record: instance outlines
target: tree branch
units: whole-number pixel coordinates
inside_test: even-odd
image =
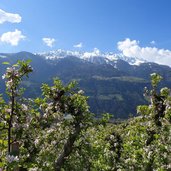
[[[74,143],[79,135],[81,131],[80,123],[78,121],[75,125],[75,129],[74,133],[70,133],[69,138],[68,138],[66,143],[64,145],[63,151],[59,157],[58,158],[55,164],[55,171],[61,171],[61,167],[62,167],[65,161],[72,151],[73,149]]]

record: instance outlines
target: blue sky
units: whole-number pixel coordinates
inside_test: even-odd
[[[111,51],[116,53],[120,52],[126,55],[137,55],[139,58],[146,54],[150,50],[155,51],[153,55],[162,55],[158,52],[162,49],[166,57],[171,56],[171,1],[169,0],[23,0],[1,0],[0,5],[0,52],[13,52],[24,51],[37,52],[48,51],[58,49],[89,51],[97,48],[104,52]],[[135,53],[130,53],[133,49]]]

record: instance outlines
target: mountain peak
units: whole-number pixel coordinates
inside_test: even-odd
[[[129,57],[125,56],[122,54],[110,52],[105,52],[107,53],[100,52],[100,50],[96,48],[94,48],[94,50],[90,52],[72,51],[64,50],[60,49],[47,52],[35,53],[43,57],[48,60],[55,60],[67,57],[68,56],[74,56],[87,61],[94,63],[105,63],[110,64],[111,62],[114,63],[118,61],[116,60],[121,60],[125,61],[131,65],[139,65],[146,62],[148,62],[143,59],[141,59],[134,57]]]

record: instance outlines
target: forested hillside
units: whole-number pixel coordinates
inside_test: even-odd
[[[90,60],[86,60],[73,56],[65,56],[55,59],[47,59],[39,55],[35,55],[31,53],[25,52],[22,52],[14,54],[0,54],[0,75],[2,76],[5,72],[5,67],[1,62],[7,61],[13,64],[18,60],[31,59],[31,64],[33,68],[33,72],[30,76],[29,80],[22,81],[22,84],[27,90],[24,95],[26,97],[34,98],[38,96],[41,96],[41,92],[40,88],[42,83],[47,83],[52,86],[54,76],[57,77],[65,84],[69,83],[70,81],[75,80],[78,82],[78,87],[84,91],[86,96],[88,96],[88,103],[90,106],[90,111],[95,113],[96,117],[100,117],[101,113],[110,113],[116,118],[128,118],[129,115],[136,115],[136,106],[142,104],[147,104],[147,102],[143,95],[144,91],[144,87],[150,87],[150,74],[154,72],[159,73],[163,78],[163,82],[158,86],[169,86],[171,83],[171,69],[170,67],[153,63],[143,63],[139,65],[131,65],[127,62],[120,59],[112,61],[107,60],[102,57],[95,57]],[[0,80],[0,92],[5,92],[5,85],[3,80]]]

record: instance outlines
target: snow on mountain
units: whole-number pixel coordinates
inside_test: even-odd
[[[118,60],[122,60],[127,62],[131,65],[139,65],[142,63],[148,62],[143,59],[141,59],[133,57],[127,57],[122,54],[118,54],[111,52],[104,53],[100,52],[96,47],[92,52],[88,52],[72,51],[67,51],[60,49],[52,51],[47,52],[37,53],[39,55],[43,57],[48,60],[55,60],[63,58],[70,56],[78,57],[79,58],[93,63],[104,64],[104,63],[111,64],[115,67],[114,64],[117,63]]]

